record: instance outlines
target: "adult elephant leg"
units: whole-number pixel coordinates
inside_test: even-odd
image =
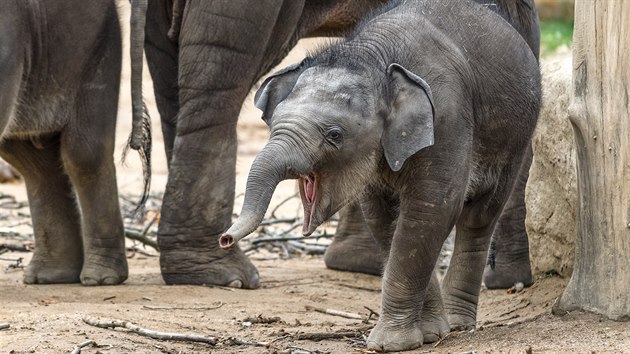
[[[173,1],[165,0],[155,0],[148,3],[145,31],[145,51],[149,70],[152,76],[156,103],[161,119],[161,124],[167,161],[171,161],[175,134],[177,114],[179,110],[178,93],[178,45],[167,37],[171,19],[170,10]]]
[[[59,136],[38,141],[38,148],[29,140],[6,139],[0,143],[0,155],[19,170],[26,183],[36,245],[33,257],[24,274],[24,282],[28,284],[79,283],[83,261],[83,253],[80,221],[81,217],[71,183],[62,166]]]
[[[484,283],[488,289],[498,289],[509,288],[515,284],[521,282],[526,286],[530,286],[533,282],[529,257],[529,250],[528,237],[525,225],[526,212],[525,201],[525,190],[533,155],[531,145],[522,164],[518,180],[499,220],[493,236],[489,258],[484,273]]]
[[[364,220],[360,207],[356,201],[343,209],[340,213],[340,221],[335,234],[333,241],[326,251],[324,258],[325,263],[328,268],[338,270],[364,273],[376,275],[380,275],[382,270],[384,256],[377,246]]]
[[[250,288],[259,287],[258,272],[238,247],[225,251],[219,247],[218,238],[230,225],[233,208],[236,152],[236,122],[242,104],[262,65],[263,56],[281,8],[281,0],[271,7],[267,2],[235,1],[227,2],[211,1],[188,1],[179,38],[179,100],[180,106],[167,186],[164,197],[159,232],[160,259],[162,275],[166,283],[211,284]]]

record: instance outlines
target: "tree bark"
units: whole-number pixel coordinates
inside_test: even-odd
[[[629,102],[630,78],[630,0],[625,0],[576,0],[573,58],[573,96],[569,109],[569,118],[573,127],[577,151],[578,197],[576,252],[576,261],[571,279],[555,310],[567,311],[580,309],[602,314],[614,320],[630,320],[630,117]]]

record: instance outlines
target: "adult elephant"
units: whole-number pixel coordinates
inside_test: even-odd
[[[214,284],[248,288],[259,287],[258,272],[240,249],[225,251],[218,248],[217,238],[231,223],[231,214],[233,209],[236,151],[236,124],[241,106],[252,85],[281,60],[301,37],[340,34],[352,28],[363,16],[386,0],[317,1],[305,0],[214,0],[190,0],[186,1],[156,0],[149,2],[146,13],[145,48],[150,72],[154,80],[154,88],[169,165],[169,175],[164,197],[158,235],[161,254],[160,262],[163,279],[170,284]],[[132,18],[142,11],[142,1],[133,1]],[[142,61],[132,58],[135,72]],[[175,31],[174,41],[167,35],[172,26]]]
[[[158,235],[161,256],[160,261],[163,278],[167,284],[213,284],[256,289],[259,284],[258,272],[240,249],[221,250],[216,241],[219,235],[229,227],[233,208],[236,152],[236,125],[241,106],[251,87],[284,57],[301,37],[338,35],[348,31],[366,14],[383,4],[387,0],[212,0],[155,0],[147,3],[144,45],[157,103],[169,166],[169,175],[164,197]],[[373,256],[374,242],[363,242],[370,235],[362,225],[360,209],[351,206],[344,213],[338,233],[326,257],[326,263],[330,268],[376,273],[380,272],[381,262]],[[147,1],[134,1],[132,15],[142,26]],[[132,26],[132,50],[140,47],[142,38]],[[132,60],[134,73],[142,69],[137,54]],[[137,98],[134,107],[136,118],[141,110],[141,104]],[[138,81],[133,84],[138,99]]]

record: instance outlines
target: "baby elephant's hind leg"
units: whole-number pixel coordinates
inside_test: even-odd
[[[122,283],[128,277],[128,269],[125,252],[125,242],[124,231],[119,204],[114,161],[114,145],[121,58],[119,35],[115,35],[116,27],[112,27],[111,37],[107,42],[108,46],[103,53],[99,55],[91,78],[82,83],[76,103],[76,115],[71,121],[71,126],[67,127],[62,134],[62,156],[64,165],[77,192],[83,217],[82,226],[85,259],[80,281],[85,285],[112,285]]]
[[[118,200],[115,170],[113,159],[113,139],[105,139],[99,136],[79,137],[69,134],[62,140],[62,153],[64,165],[72,181],[78,196],[83,218],[82,225],[85,258],[81,275],[81,282],[85,285],[112,285],[121,283],[127,278],[128,272],[125,250],[124,230]]]
[[[37,147],[29,140],[5,139],[0,146],[0,154],[8,162],[15,166],[23,176],[26,184],[35,239],[35,249],[33,257],[24,274],[24,282],[28,284],[77,283],[81,272],[83,261],[83,256],[80,223],[80,215],[69,178],[63,171],[60,155],[59,136],[39,141]]]

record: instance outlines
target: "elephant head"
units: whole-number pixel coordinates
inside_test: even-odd
[[[297,179],[304,210],[303,234],[308,235],[346,204],[360,194],[366,186],[376,181],[380,169],[386,169],[385,160],[393,172],[398,172],[408,158],[423,148],[433,144],[433,130],[434,110],[430,87],[424,80],[398,64],[390,64],[377,71],[370,66],[364,68],[335,65],[315,65],[307,59],[300,64],[289,67],[273,75],[265,81],[255,96],[256,106],[263,111],[263,118],[271,130],[270,140],[254,161],[248,179],[243,209],[237,221],[220,238],[220,247],[227,248],[256,229],[262,220],[277,184],[284,179]]]

